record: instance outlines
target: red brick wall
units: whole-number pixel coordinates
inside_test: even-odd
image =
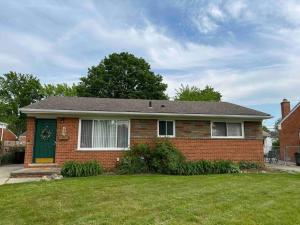
[[[185,155],[188,160],[230,160],[238,162],[243,160],[248,161],[263,162],[263,141],[255,139],[251,140],[239,139],[201,139],[179,138],[169,138],[170,141]],[[140,143],[145,143],[153,145],[154,140],[149,138],[145,138],[143,139],[132,139],[131,142],[132,145]]]
[[[2,132],[2,128],[0,128],[0,135],[1,137],[3,131],[3,141],[16,141],[17,139],[16,135],[11,131],[8,129],[3,129],[3,130]]]
[[[27,167],[28,165],[28,164],[32,163],[33,151],[34,140],[35,126],[35,119],[31,117],[28,117],[27,120],[27,129],[26,144],[25,155],[24,162],[24,166]]]
[[[281,125],[281,130],[279,130],[280,148],[280,155],[281,159],[284,159],[284,152],[286,148],[286,146],[299,146],[300,144],[299,136],[300,126],[300,107],[298,107]],[[297,148],[293,147],[294,148],[289,148],[287,152],[287,156],[292,160],[294,160],[294,154],[297,150]]]
[[[197,160],[204,159],[211,160],[224,159],[238,161],[242,160],[257,161],[263,161],[263,144],[262,140],[256,139],[251,139],[247,140],[241,139],[208,139],[210,126],[208,122],[202,121],[189,122],[185,121],[176,121],[176,138],[172,138],[170,139],[176,147],[182,151],[189,160]],[[63,162],[71,160],[83,161],[90,160],[97,160],[107,169],[114,168],[118,160],[116,159],[121,157],[124,151],[77,151],[78,133],[78,128],[79,122],[78,118],[66,118],[62,119],[58,118],[57,127],[57,137],[55,162],[61,165]],[[143,120],[131,119],[131,145],[139,143],[153,143],[155,141],[157,134],[157,120]],[[34,140],[34,118],[28,118],[27,129],[27,142],[26,149],[25,166],[32,162],[32,152]],[[60,137],[64,126],[68,136],[68,140]],[[200,129],[197,133],[195,129]],[[197,135],[202,136],[197,138]]]

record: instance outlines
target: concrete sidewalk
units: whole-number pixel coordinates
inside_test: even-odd
[[[13,164],[11,165],[6,165],[0,166],[0,185],[4,184],[9,180],[10,174],[13,171],[18,170],[24,167],[23,166],[22,164]]]
[[[12,172],[18,170],[23,169],[23,165],[21,164],[11,164],[13,165],[8,165],[0,166],[0,185],[6,184],[9,183],[19,183],[23,182],[38,181],[42,179],[40,178],[10,178],[11,171]]]

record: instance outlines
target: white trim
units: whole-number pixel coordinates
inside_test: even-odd
[[[211,135],[212,140],[213,138],[220,139],[218,138],[223,139],[243,139],[245,138],[244,131],[244,121],[229,121],[213,120],[215,121],[210,121]],[[216,122],[222,122],[226,124],[226,130],[228,134],[228,130],[227,123],[240,123],[241,125],[242,136],[213,136],[213,123]]]
[[[300,102],[285,116],[285,117],[280,121],[278,125],[278,129],[282,130],[281,129],[281,124],[292,114],[298,109],[299,106],[300,108]]]
[[[175,126],[176,128],[176,124],[175,120],[170,120],[161,119],[157,120],[157,137],[162,138],[174,138],[176,137],[176,133],[175,133],[176,131]],[[160,121],[171,122],[173,122],[173,135],[159,135],[159,123]],[[167,123],[166,125],[166,132],[167,130]]]
[[[5,128],[1,127],[1,137],[0,141],[2,142],[4,134],[4,129]]]
[[[128,119],[124,119],[110,118],[98,118],[94,119],[90,118],[89,119],[81,118],[79,120],[78,130],[77,151],[120,151],[129,150],[130,148],[130,128],[131,130],[130,122],[132,122]],[[128,121],[128,147],[124,148],[87,148],[82,148],[80,147],[81,137],[81,121],[84,120],[92,120],[92,141],[93,139],[93,135],[94,121],[97,120],[109,120],[124,121]]]
[[[195,113],[188,114],[182,113],[184,114],[178,113],[155,113],[135,112],[121,112],[101,111],[90,111],[70,110],[62,110],[42,109],[32,109],[22,108],[19,110],[23,113],[38,113],[42,114],[47,113],[71,114],[87,114],[116,115],[133,115],[164,116],[174,116],[195,117],[211,117],[232,118],[244,118],[263,119],[267,119],[272,118],[272,116],[268,116],[248,115],[232,115],[212,114],[193,114]]]

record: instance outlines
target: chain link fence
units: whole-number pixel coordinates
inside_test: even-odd
[[[268,152],[264,154],[265,162],[272,163],[287,165],[294,165],[296,160],[295,155],[296,151],[300,153],[300,146],[287,146],[280,148],[280,146],[272,146]]]

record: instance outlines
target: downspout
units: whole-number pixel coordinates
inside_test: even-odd
[[[2,126],[1,131],[1,139],[0,139],[2,143],[3,138],[4,130],[4,129]]]

